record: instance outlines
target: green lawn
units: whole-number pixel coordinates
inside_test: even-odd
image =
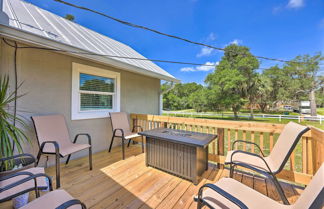
[[[181,115],[180,111],[181,112],[189,113],[192,112],[196,112],[192,109],[186,109],[188,110],[171,111],[174,112],[180,112],[176,116],[191,117],[200,118],[214,119],[223,120],[236,120],[232,117],[226,116],[220,117],[222,116],[209,116],[189,115]],[[298,122],[297,120],[293,120],[283,119],[280,121],[276,118],[256,118],[252,120],[247,118],[239,118],[238,121],[254,121],[259,122],[276,123],[285,124],[289,122],[290,121]],[[315,121],[303,121],[299,124],[308,125],[309,125],[322,129],[324,129],[324,120],[321,125],[319,122]],[[318,114],[320,114],[324,115],[324,108],[319,108],[318,110]],[[242,110],[244,111],[241,111],[240,115],[249,115],[247,110]],[[233,112],[229,111],[225,111],[222,113],[226,113],[233,114]],[[281,112],[277,113],[274,112],[270,113],[266,113],[269,114],[282,114]],[[298,113],[290,113],[290,115],[298,115]],[[220,114],[219,112],[207,112],[210,113],[215,113]],[[255,114],[260,114],[256,110]],[[175,116],[175,115],[171,114],[169,115],[174,116]]]
[[[297,171],[301,172],[302,166],[302,147],[301,140],[296,147],[295,150],[295,165],[296,171]],[[279,122],[278,119],[273,118],[275,119],[258,118],[251,120],[247,118],[240,118],[239,121],[254,121],[258,122],[277,123],[285,124],[289,122],[291,120],[284,120],[284,119]],[[230,120],[234,120],[234,118],[226,117],[222,117],[206,116],[202,117],[193,115],[194,116],[188,115],[181,115],[181,113],[180,113],[176,116],[191,117],[209,119]],[[270,152],[270,146],[269,133],[264,133],[264,152],[267,156]],[[227,146],[228,142],[226,141],[231,140],[232,143],[235,139],[235,135],[234,130],[231,130],[231,137],[232,138],[228,139],[227,134],[225,134],[225,157],[227,152],[228,148]],[[324,124],[319,124],[319,122],[305,121],[304,121],[300,124],[307,125],[311,125],[319,128],[324,129]],[[255,132],[255,142],[260,145],[260,134],[259,132]],[[243,139],[243,131],[239,129],[238,134],[238,139]],[[251,139],[251,132],[247,130],[246,135],[246,139],[249,140]],[[276,142],[277,138],[278,138],[279,134],[275,134],[274,137],[274,142]],[[247,151],[251,151],[251,146],[247,145]],[[285,168],[289,170],[289,163],[288,161],[285,167]],[[187,110],[184,112],[195,112],[192,110]],[[224,132],[227,133],[227,129]],[[206,131],[207,133],[207,130],[203,130],[204,132]],[[212,150],[212,147],[210,147],[210,150]],[[243,148],[241,147],[239,146],[239,148]],[[172,114],[169,115],[173,116]],[[297,122],[299,121],[294,121]]]
[[[317,114],[322,115],[324,116],[324,108],[318,108],[317,110]]]

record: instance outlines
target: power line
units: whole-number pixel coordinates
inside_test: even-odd
[[[218,47],[199,42],[194,41],[174,35],[169,34],[144,26],[129,22],[125,21],[101,12],[85,7],[74,4],[61,0],[54,0],[54,1],[73,7],[79,9],[88,11],[105,17],[120,23],[131,27],[138,28],[152,32],[161,35],[176,39],[187,42],[193,44],[202,46],[210,48],[221,51],[225,51],[225,49],[223,48]],[[263,56],[258,56],[252,55],[255,57],[259,59],[288,63],[290,62],[299,63],[304,63],[302,62],[292,61],[275,58],[271,58]],[[246,54],[242,54],[243,56]]]
[[[175,61],[170,60],[152,59],[145,58],[133,57],[121,56],[105,54],[100,54],[89,52],[72,51],[66,50],[56,49],[52,48],[40,47],[35,47],[17,46],[18,49],[35,49],[51,51],[58,52],[66,53],[70,53],[84,55],[89,55],[106,57],[115,58],[125,59],[136,60],[147,61],[158,62],[176,64],[188,65],[201,66],[205,66],[214,67],[218,65],[206,64],[189,62]],[[3,38],[4,42],[8,45],[12,47],[16,47],[15,46],[10,44],[7,40]]]
[[[189,65],[198,66],[217,67],[217,65],[209,64],[196,63],[179,61],[164,60],[158,59],[151,59],[145,58],[131,57],[121,56],[104,54],[100,54],[88,52],[73,51],[56,49],[52,48],[40,47],[23,46],[13,45],[8,42],[4,37],[3,40],[8,46],[19,49],[37,49],[41,50],[57,52],[68,53],[76,54],[87,55],[100,56],[113,58],[128,59],[134,60],[149,61],[167,63],[174,64]],[[260,67],[255,70],[266,70],[270,68],[272,67],[270,67],[264,68],[266,67]],[[317,71],[320,72],[324,72],[322,68],[321,68]]]
[[[68,53],[84,55],[89,55],[106,57],[124,59],[136,60],[147,61],[158,62],[174,64],[189,65],[198,66],[217,67],[216,63],[215,65],[211,64],[195,63],[191,62],[175,61],[168,60],[154,59],[144,58],[132,57],[120,56],[116,55],[100,54],[89,52],[85,52],[75,51],[65,50],[50,48],[43,47],[23,46],[13,45],[8,42],[4,37],[3,40],[5,43],[11,47],[19,49],[37,49],[41,50],[57,52]],[[270,68],[271,67],[266,68],[264,67],[260,67],[255,70],[266,70]],[[321,70],[318,71],[321,72]]]

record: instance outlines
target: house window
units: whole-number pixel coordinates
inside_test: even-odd
[[[120,111],[120,74],[118,73],[90,66],[74,63],[73,62],[72,83],[72,120],[85,119],[97,118],[101,118],[108,117],[110,112],[115,112]]]

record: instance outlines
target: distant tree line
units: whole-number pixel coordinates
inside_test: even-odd
[[[307,55],[298,56],[281,66],[276,65],[263,70],[259,72],[260,61],[252,55],[248,47],[233,44],[226,47],[224,55],[214,71],[207,75],[204,86],[196,83],[176,84],[174,88],[166,93],[163,98],[164,109],[177,110],[194,108],[197,112],[206,111],[221,111],[231,109],[236,117],[243,106],[247,106],[250,108],[251,118],[253,118],[253,107],[257,107],[263,112],[276,108],[279,103],[290,104],[304,100],[310,100],[312,108],[312,115],[316,115],[316,106],[324,106],[324,77],[320,72],[320,63],[324,58],[321,53],[317,53],[313,56]],[[163,90],[170,88],[171,83],[166,83],[162,85]]]

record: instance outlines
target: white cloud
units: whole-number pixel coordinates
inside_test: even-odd
[[[220,63],[218,62],[206,62],[205,65],[194,67],[196,68],[190,67],[185,67],[180,69],[181,72],[191,72],[202,71],[206,71],[204,72],[210,71],[215,69],[215,65],[217,65]]]
[[[288,4],[287,5],[288,8],[299,8],[304,6],[304,0],[289,0]]]
[[[272,12],[272,14],[276,15],[277,14],[282,12],[287,9],[298,9],[304,6],[305,4],[305,0],[288,0],[288,3],[285,5],[283,4],[273,7]]]
[[[228,44],[229,45],[233,44],[238,45],[242,44],[242,40],[236,39],[235,39]]]
[[[181,68],[180,71],[183,72],[192,72],[197,71],[193,68],[191,67],[183,67],[185,68]]]
[[[212,41],[216,40],[216,36],[215,33],[212,32],[208,35],[207,40],[208,41]]]
[[[209,56],[214,52],[214,49],[207,47],[202,47],[198,53],[197,53],[196,57],[200,57]],[[216,40],[216,34],[212,32],[204,39],[205,42],[210,43]]]
[[[207,56],[211,55],[214,50],[211,48],[207,47],[202,47],[204,48],[201,48],[200,52],[195,56],[199,57]]]

